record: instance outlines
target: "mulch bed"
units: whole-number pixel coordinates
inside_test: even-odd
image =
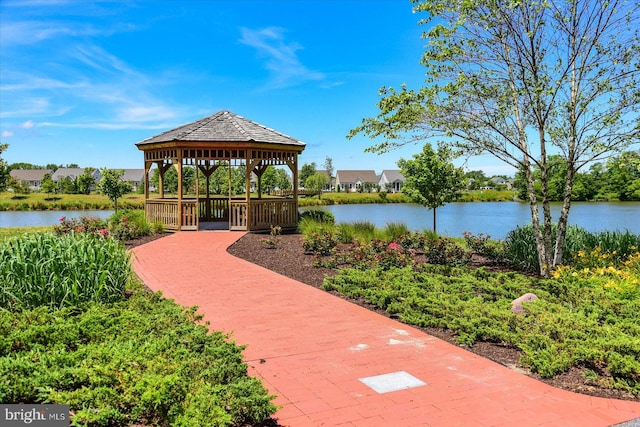
[[[311,286],[321,289],[325,276],[337,274],[335,270],[324,268],[313,267],[313,256],[305,254],[302,243],[302,234],[287,234],[279,236],[276,248],[269,248],[261,241],[269,235],[253,233],[248,233],[230,247],[228,253]],[[593,396],[629,400],[639,400],[635,396],[628,392],[606,388],[586,382],[582,368],[572,368],[566,372],[549,379],[543,379],[538,375],[529,371],[519,363],[520,357],[520,351],[516,348],[495,343],[485,342],[477,342],[472,346],[463,346],[467,350],[558,388]],[[454,340],[456,335],[453,331],[433,328],[418,328],[431,335],[444,340],[454,345],[459,346]],[[332,292],[335,295],[385,316],[390,317],[386,311],[380,310],[364,301],[347,298]],[[474,257],[471,267],[484,266],[491,270],[499,270],[505,267],[489,265],[482,258]],[[163,235],[159,235],[128,242],[126,247],[131,247],[148,242]]]

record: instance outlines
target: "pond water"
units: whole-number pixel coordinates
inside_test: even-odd
[[[531,212],[528,204],[516,202],[459,202],[448,204],[437,209],[437,230],[439,234],[460,238],[466,230],[474,234],[480,233],[489,234],[492,238],[503,239],[509,231],[517,227],[531,222]],[[337,205],[306,209],[320,209],[334,213],[337,223],[347,223],[369,221],[381,228],[388,223],[403,223],[413,231],[429,230],[433,229],[433,211],[416,204],[368,204],[364,205]],[[620,230],[627,230],[640,235],[640,203],[636,202],[613,203],[609,202],[587,203],[576,203],[572,204],[568,222],[593,232]],[[552,207],[552,215],[555,222],[560,217],[561,203],[554,203]]]
[[[61,217],[65,217],[69,219],[73,218],[77,218],[81,216],[96,217],[106,219],[115,212],[112,210],[83,210],[75,211],[63,210],[53,211],[6,211],[0,212],[0,228],[36,226],[45,226],[58,224]]]
[[[515,202],[461,202],[448,204],[437,209],[437,230],[439,234],[461,238],[463,232],[468,231],[474,234],[485,233],[496,239],[503,239],[509,231],[518,226],[530,223],[530,212],[528,204]],[[339,223],[369,221],[381,228],[392,222],[405,224],[413,231],[432,230],[433,212],[427,208],[414,204],[362,204],[360,205],[337,205],[314,208],[332,212]],[[606,202],[596,203],[574,203],[570,213],[569,224],[574,224],[594,232],[609,230],[627,230],[640,235],[640,203],[636,202],[614,203]],[[46,226],[59,223],[60,217],[74,218],[82,216],[92,216],[105,219],[113,214],[113,210],[62,211],[12,211],[0,212],[0,227]],[[560,203],[551,205],[554,221],[558,219],[561,207]],[[300,208],[304,210],[313,208]]]

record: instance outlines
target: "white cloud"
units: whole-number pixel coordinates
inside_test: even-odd
[[[14,136],[14,133],[6,130],[2,132],[0,136],[3,138],[6,138]]]
[[[21,128],[26,129],[32,129],[34,126],[34,122],[31,120],[29,120],[21,124]]]
[[[121,109],[118,114],[119,119],[126,122],[135,122],[154,121],[171,119],[175,118],[175,112],[164,106],[160,105],[136,105],[134,106],[128,107]]]
[[[271,72],[271,80],[269,83],[269,88],[281,88],[299,85],[308,81],[319,81],[325,79],[325,74],[311,70],[301,63],[296,52],[303,48],[296,43],[286,43],[283,35],[284,29],[274,27],[264,28],[265,29],[256,30],[245,28],[241,28],[242,37],[239,41],[244,44],[255,48],[259,54],[265,58],[264,67]]]
[[[0,118],[17,117],[40,115],[47,113],[47,115],[51,115],[51,106],[48,98],[38,97],[29,97],[28,95],[24,95],[11,107],[3,107],[2,111],[0,111]]]
[[[129,122],[97,122],[73,123],[41,122],[43,123],[38,123],[38,126],[45,127],[71,128],[74,129],[88,129],[111,130],[148,130],[167,129],[176,125],[173,123],[160,123],[148,124]]]

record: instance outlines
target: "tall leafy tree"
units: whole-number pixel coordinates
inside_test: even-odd
[[[48,194],[50,194],[55,191],[56,187],[55,183],[52,178],[50,174],[45,174],[43,177],[41,184],[40,190],[47,193]]]
[[[413,0],[415,12],[425,12],[422,24],[430,25],[423,35],[427,42],[422,62],[426,67],[426,85],[418,90],[382,88],[378,117],[364,119],[362,125],[351,131],[350,137],[361,132],[385,140],[369,149],[382,153],[406,142],[446,136],[452,144],[470,154],[488,152],[524,173],[537,247],[540,272],[545,275],[562,260],[575,174],[587,164],[640,141],[639,105],[640,101],[640,34],[637,30],[640,18],[637,2],[624,0],[573,0],[521,1]],[[556,241],[552,240],[552,223],[549,195],[549,154],[558,153],[566,164],[562,206]],[[535,166],[540,169],[540,198],[536,194],[532,171]]]
[[[635,152],[632,151],[623,153],[620,157],[610,159],[606,164],[607,174],[607,179],[606,188],[610,197],[623,201],[640,200],[640,152]]]
[[[329,184],[329,179],[326,174],[321,172],[317,172],[312,175],[308,177],[304,183],[304,187],[309,190],[311,190],[317,193],[319,199],[321,199],[322,194],[322,190]]]
[[[58,182],[58,188],[61,193],[66,194],[76,194],[77,192],[77,186],[75,180],[73,180],[69,177],[62,177]]]
[[[79,175],[76,180],[77,190],[79,194],[86,194],[86,195],[90,194],[91,190],[96,183],[93,174],[95,170],[94,168],[85,168],[83,174]]]
[[[300,172],[299,177],[300,182],[304,184],[309,177],[316,173],[316,171],[317,167],[315,162],[311,162],[313,163],[307,164],[305,163],[302,167]]]
[[[412,160],[399,159],[398,163],[401,173],[406,179],[401,189],[413,202],[420,204],[433,210],[433,231],[436,232],[436,212],[437,208],[455,200],[460,194],[464,186],[464,172],[462,168],[457,168],[452,164],[453,155],[451,150],[444,146],[439,146],[436,152],[430,144],[425,144],[421,153],[414,155]]]
[[[105,169],[107,168],[101,170],[102,177],[99,186],[99,190],[109,198],[113,202],[115,211],[118,211],[118,199],[132,190],[131,186],[129,183],[122,181],[122,177],[124,174],[124,170]]]

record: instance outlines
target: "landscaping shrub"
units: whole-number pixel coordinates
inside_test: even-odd
[[[381,240],[375,239],[366,243],[357,242],[352,249],[346,256],[344,262],[358,269],[363,270],[378,269],[387,270],[396,267],[400,267],[412,265],[413,261],[413,250],[406,250],[397,243],[393,242],[389,243]]]
[[[457,266],[463,266],[468,264],[471,260],[471,253],[465,250],[450,239],[446,238],[439,238],[428,243],[425,248],[425,253],[430,263],[435,264],[445,264]]]
[[[330,231],[325,231],[315,232],[315,231],[303,237],[303,247],[305,252],[323,256],[331,254],[338,243]]]
[[[108,225],[106,221],[95,217],[87,217],[83,216],[78,218],[73,218],[69,219],[64,216],[60,218],[59,223],[53,226],[53,231],[56,235],[60,236],[72,234],[90,234],[104,236],[108,235]]]
[[[152,234],[153,232],[151,227],[146,220],[145,214],[143,210],[138,210],[120,209],[109,217],[110,235],[115,239],[123,241],[129,240]]]
[[[89,234],[56,236],[48,232],[47,234],[33,234],[10,239],[0,246],[0,307],[11,310],[27,309],[43,305],[51,307],[75,306],[91,302],[113,302],[123,297],[125,284],[131,272],[130,259],[124,247],[116,241]]]
[[[146,294],[139,288],[128,299],[109,304],[93,304],[84,311],[72,306],[57,311],[45,306],[17,312],[0,310],[0,388],[0,402],[25,403],[68,403],[73,413],[72,425],[103,426],[154,425],[161,426],[236,426],[253,425],[266,421],[276,410],[270,395],[257,379],[248,377],[246,364],[242,360],[242,348],[231,343],[228,336],[219,332],[210,333],[193,308],[185,309],[157,294]]]
[[[505,255],[505,247],[503,242],[498,240],[492,240],[490,235],[482,233],[475,235],[469,232],[465,232],[463,235],[468,248],[474,253],[498,262],[503,262]]]
[[[538,257],[533,226],[530,224],[524,226],[518,227],[508,232],[505,238],[505,257],[507,262],[511,265],[523,271],[538,271],[539,268]]]

